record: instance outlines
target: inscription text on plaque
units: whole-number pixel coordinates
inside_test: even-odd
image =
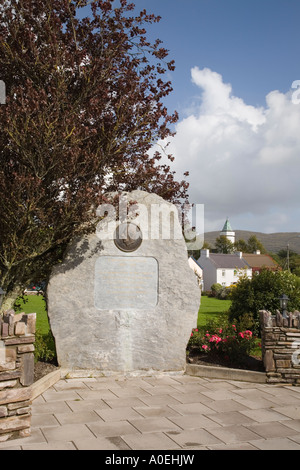
[[[135,257],[113,256],[101,256],[96,260],[95,267],[95,307],[100,310],[146,309],[156,307],[158,300],[158,263],[156,259],[152,257]]]

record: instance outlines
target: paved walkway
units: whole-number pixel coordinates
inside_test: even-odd
[[[167,450],[221,450],[225,449],[242,450],[300,450],[300,387],[281,386],[184,376],[175,376],[124,378],[99,378],[67,379],[61,380],[33,401],[32,409],[32,431],[30,437],[0,444],[0,449],[23,450]]]

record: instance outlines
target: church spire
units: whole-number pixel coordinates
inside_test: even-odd
[[[227,217],[226,221],[222,230],[222,232],[229,232],[227,231],[231,232],[233,231],[230,224],[228,217]]]
[[[231,225],[229,221],[229,218],[227,217],[226,221],[222,230],[220,233],[221,236],[226,236],[227,239],[233,243],[235,242],[235,233],[232,229]]]

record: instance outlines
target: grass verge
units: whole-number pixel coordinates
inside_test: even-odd
[[[226,319],[231,302],[230,300],[222,300],[202,295],[201,298],[201,304],[199,310],[197,327],[200,328],[205,326],[208,322],[213,321],[217,321],[220,319]]]
[[[16,303],[15,308],[16,313],[20,313],[23,312],[27,314],[30,313],[36,313],[36,328],[41,334],[45,335],[49,333],[50,329],[48,317],[46,307],[46,303],[44,297],[41,295],[32,295],[30,296],[25,296],[18,299]]]
[[[56,353],[55,342],[50,327],[46,307],[46,303],[44,297],[40,295],[34,295],[32,296],[25,296],[18,299],[15,305],[15,311],[18,313],[24,312],[25,314],[32,313],[36,313],[36,324],[35,345],[35,349],[34,353],[36,362],[40,361],[49,363],[56,363]]]

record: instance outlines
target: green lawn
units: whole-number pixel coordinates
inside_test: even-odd
[[[226,314],[231,304],[231,300],[222,300],[205,296],[201,296],[201,304],[198,316],[198,329],[204,326],[211,320],[217,321],[222,318],[226,318]],[[35,296],[25,296],[23,300],[19,299],[18,303],[20,304],[18,308],[16,308],[16,312],[35,313],[37,314],[37,321],[36,326],[40,333],[46,335],[50,330],[47,312],[46,309],[46,303],[43,297],[34,295]],[[261,355],[261,350],[259,347],[256,352],[257,356]]]
[[[231,300],[222,300],[211,297],[205,296],[201,296],[201,303],[198,316],[198,329],[204,326],[211,320],[217,320],[221,318],[225,318],[227,312],[231,304]]]
[[[49,324],[48,317],[46,309],[46,303],[42,295],[32,295],[30,296],[24,296],[24,300],[18,298],[17,304],[19,304],[19,308],[16,308],[16,313],[22,313],[20,312],[29,313],[36,313],[37,316],[36,325],[37,330],[39,330],[41,334],[47,334],[49,331]]]
[[[46,304],[43,296],[31,295],[33,296],[25,296],[24,301],[20,299],[17,301],[20,305],[15,312],[36,313],[37,315],[37,329],[43,334],[47,334],[49,330],[49,325],[48,316],[46,310]],[[225,316],[231,304],[231,300],[222,300],[211,297],[203,296],[201,298],[201,304],[198,316],[198,328],[206,325],[209,320],[218,320],[218,318]]]

